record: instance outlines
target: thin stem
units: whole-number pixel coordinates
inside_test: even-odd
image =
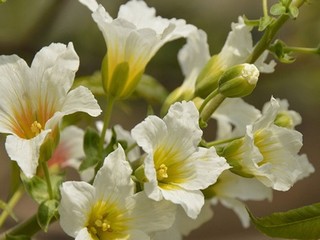
[[[218,94],[218,90],[217,89],[215,90],[208,95],[204,100],[201,106],[200,107],[199,112],[201,113],[204,109],[204,108],[208,103],[211,99],[212,99]]]
[[[283,25],[290,17],[288,14],[282,14],[276,21],[269,25],[260,40],[256,45],[252,53],[250,54],[246,60],[247,63],[254,63],[261,55],[266,49],[268,49],[276,34]],[[301,7],[305,1],[306,0],[298,0],[300,1],[295,1],[295,7]]]
[[[285,47],[282,49],[286,52],[295,52],[299,53],[314,54],[320,54],[320,48],[314,48],[298,47]]]
[[[11,212],[16,204],[17,204],[21,197],[22,197],[24,190],[21,184],[20,186],[15,192],[12,196],[7,205],[7,208],[5,209],[3,209],[3,211],[0,216],[0,227],[2,226],[7,218],[11,213]]]
[[[268,15],[268,7],[267,0],[262,0],[263,9],[263,13],[264,17],[267,17]]]
[[[47,162],[45,161],[40,161],[41,163],[42,168],[45,176],[45,178],[47,185],[49,197],[50,199],[54,199],[53,189],[52,186],[49,172]]]
[[[112,97],[108,97],[107,100],[107,104],[104,119],[103,124],[103,128],[101,134],[99,146],[100,153],[102,153],[103,149],[103,147],[105,140],[106,132],[109,126],[111,118],[111,113],[112,115],[113,108],[115,101],[116,100]]]
[[[202,141],[201,144],[202,144],[206,147],[218,146],[219,145],[231,142],[232,141],[242,138],[243,137],[236,137],[234,138],[226,139],[213,141],[209,142]]]

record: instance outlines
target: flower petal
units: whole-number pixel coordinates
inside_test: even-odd
[[[96,99],[95,99],[93,94],[90,91],[90,90],[82,86],[81,86],[69,92],[65,100],[61,111],[66,115],[74,113],[79,111],[88,113],[88,114],[92,116],[96,116],[100,115],[101,111]]]
[[[180,189],[176,187],[175,186],[173,190],[167,190],[161,189],[162,194],[164,198],[165,199],[177,204],[181,205],[189,217],[194,219],[197,218],[198,214],[200,213],[201,209],[204,204],[204,197],[201,191],[193,190],[195,191]]]
[[[32,63],[31,68],[34,77],[36,82],[40,84],[47,82],[52,82],[56,86],[61,86],[67,93],[73,84],[75,73],[78,69],[79,65],[79,57],[75,51],[72,43],[69,43],[68,46],[60,43],[53,43],[47,47],[42,48],[35,56]]]
[[[17,137],[19,136],[11,135],[7,136],[5,144],[6,150],[11,160],[16,161],[19,166],[25,175],[29,178],[33,177],[36,173],[36,171],[38,164],[41,144],[43,143],[46,137],[50,130],[45,130],[35,137],[31,139],[24,139]]]
[[[95,191],[94,187],[89,184],[85,182],[70,182],[64,182],[60,190],[61,196],[61,201],[59,207],[60,221],[60,225],[65,232],[70,236],[75,237],[79,235],[80,239],[85,239],[81,236],[86,236],[86,232],[82,229],[85,227],[89,212],[93,204],[94,199]]]
[[[127,160],[123,149],[120,144],[119,144],[117,149],[106,157],[103,165],[97,173],[93,185],[96,189],[97,193],[96,198],[100,200],[108,198],[111,196],[115,196],[122,201],[127,197],[133,195],[134,191],[134,185],[131,176],[132,170]]]
[[[134,210],[131,213],[131,215],[134,220],[133,224],[135,229],[142,229],[144,232],[149,233],[156,231],[163,230],[168,228],[172,225],[175,218],[176,206],[170,202],[165,200],[159,201],[155,201],[150,199],[146,196],[144,192],[139,192],[133,196],[130,202],[130,208]]]
[[[76,240],[95,240],[90,236],[92,235],[88,232],[87,228],[84,228],[80,230],[75,239]]]

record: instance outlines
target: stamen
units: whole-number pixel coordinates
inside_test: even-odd
[[[36,121],[34,121],[31,125],[31,132],[36,136],[42,131],[42,127],[40,123]]]
[[[161,164],[159,168],[157,170],[157,180],[160,181],[166,178],[168,178],[167,170],[168,170],[167,166],[165,164]]]

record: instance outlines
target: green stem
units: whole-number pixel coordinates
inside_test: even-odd
[[[243,137],[237,137],[233,138],[221,140],[218,140],[209,142],[205,142],[204,140],[200,143],[204,145],[202,146],[208,147],[217,146],[223,144],[228,143],[235,140],[242,138]]]
[[[285,47],[282,49],[286,52],[293,52],[309,54],[320,54],[320,48],[314,48],[298,47]]]
[[[248,57],[246,60],[247,63],[254,63],[261,55],[266,49],[268,49],[275,36],[279,30],[283,25],[290,17],[288,14],[282,14],[276,21],[269,25],[263,35],[259,41],[256,45],[253,51]],[[295,1],[295,6],[298,7],[298,8],[302,6],[305,1],[306,0]]]
[[[17,189],[16,190],[14,194],[13,194],[6,207],[6,209],[3,209],[3,211],[0,216],[0,227],[2,226],[9,215],[11,214],[14,207],[20,199],[22,197],[24,190],[22,185],[19,185],[21,186]]]
[[[45,178],[47,185],[48,194],[50,199],[54,199],[53,189],[52,186],[49,172],[47,162],[45,161],[40,161],[41,163],[42,168],[45,176]]]
[[[263,13],[264,17],[267,17],[268,15],[268,9],[267,0],[262,0],[263,9]]]
[[[109,126],[111,118],[111,113],[112,115],[113,108],[115,101],[116,100],[112,97],[108,97],[107,100],[107,104],[104,119],[103,124],[103,128],[101,134],[99,146],[100,153],[104,152],[103,151],[103,148],[105,140],[106,132]]]
[[[37,232],[41,230],[41,228],[38,223],[36,214],[29,219],[3,233],[0,237],[0,240],[6,240],[8,235],[13,236],[30,236],[30,237],[37,233]]]

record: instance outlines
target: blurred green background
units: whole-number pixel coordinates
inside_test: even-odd
[[[101,33],[92,19],[89,11],[76,0],[9,0],[0,6],[0,55],[16,54],[23,58],[30,64],[35,53],[52,42],[73,43],[80,58],[80,68],[76,76],[90,74],[99,69],[101,61],[106,51],[105,43]],[[303,122],[298,128],[304,135],[304,145],[302,152],[307,153],[311,163],[316,167],[316,173],[306,179],[299,182],[288,192],[274,192],[273,202],[248,202],[250,209],[257,215],[264,215],[276,211],[283,211],[320,201],[319,181],[320,177],[320,163],[319,159],[320,145],[320,56],[308,55],[297,55],[297,60],[292,64],[286,65],[279,63],[274,74],[262,74],[257,87],[253,94],[245,99],[250,103],[259,108],[272,97],[288,99],[291,107],[302,115]],[[236,22],[239,15],[245,15],[252,20],[258,18],[262,15],[261,1],[254,0],[147,0],[147,4],[156,8],[158,15],[169,18],[182,18],[207,32],[211,55],[218,53],[223,45],[230,28],[231,22]],[[310,0],[310,4],[303,5],[298,19],[289,21],[279,33],[278,37],[285,41],[288,45],[310,47],[316,47],[320,41],[320,0]],[[237,239],[270,239],[262,236],[253,227],[243,230],[237,217],[233,212],[218,205],[214,208],[215,214],[214,218],[198,230],[192,233],[187,239],[214,239],[218,240]],[[177,61],[177,53],[185,41],[179,40],[167,44],[158,52],[148,65],[146,72],[160,81],[169,91],[181,84],[183,77]],[[146,106],[138,101],[132,105],[134,110],[129,111],[119,108],[112,122],[122,124],[125,128],[130,129],[145,117]],[[0,163],[1,199],[5,199],[9,174],[9,161],[3,146],[4,136],[1,136],[1,153]],[[34,212],[35,206],[31,199],[25,198],[17,207],[17,214],[21,219],[26,218]],[[112,16],[116,17],[119,6],[127,1],[109,0],[100,1]],[[60,227],[56,223],[47,235],[38,235],[37,239],[70,239],[61,234]],[[259,37],[258,32],[254,37],[256,41]],[[269,1],[270,5],[277,1]]]

